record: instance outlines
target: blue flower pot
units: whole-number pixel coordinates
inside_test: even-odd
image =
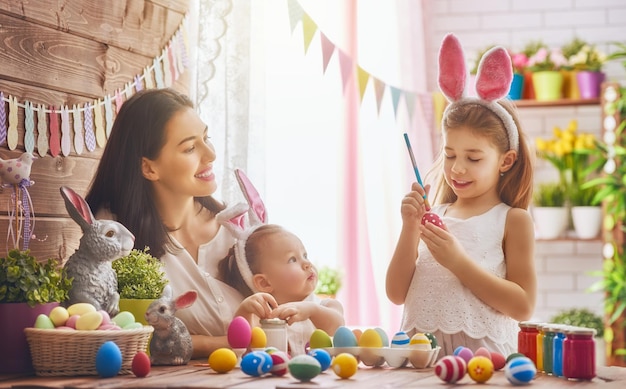
[[[512,100],[519,100],[522,98],[522,94],[524,85],[524,77],[522,74],[514,73],[509,92],[508,97]]]

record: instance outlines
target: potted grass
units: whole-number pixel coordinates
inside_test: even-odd
[[[554,182],[546,182],[537,185],[533,193],[533,205],[532,214],[537,234],[539,238],[548,239],[555,239],[561,236],[567,229],[569,218],[568,208],[566,206],[566,190],[561,183]]]
[[[144,314],[151,302],[160,297],[165,286],[168,282],[166,278],[160,261],[149,253],[149,249],[147,247],[142,250],[133,249],[129,254],[114,261],[112,266],[117,275],[118,291],[120,298],[119,307],[121,311],[127,311],[132,313],[135,317],[136,321],[146,325]]]
[[[595,338],[596,354],[596,361],[601,365],[605,365],[605,350],[603,338],[604,334],[604,322],[602,317],[588,309],[584,308],[570,308],[558,312],[550,318],[550,322],[553,323],[579,327],[591,328],[596,330]]]
[[[8,252],[7,256],[0,258],[0,343],[4,351],[0,354],[0,374],[11,373],[25,373],[34,371],[24,328],[33,326],[38,315],[43,314],[48,315],[53,308],[68,299],[72,283],[72,279],[68,277],[60,262],[51,258],[46,261],[40,262],[30,255],[29,250],[22,251],[15,249]]]

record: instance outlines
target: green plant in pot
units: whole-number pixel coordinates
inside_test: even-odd
[[[330,297],[334,298],[342,285],[342,277],[340,272],[336,269],[326,266],[325,266],[318,270],[318,284],[315,291],[317,295]]]
[[[49,314],[52,309],[60,303],[68,299],[72,283],[72,279],[68,277],[60,262],[53,258],[40,262],[33,257],[28,250],[22,251],[16,249],[8,252],[7,256],[0,258],[0,343],[4,349],[0,356],[0,373],[19,373],[32,372],[33,368],[28,344],[24,332],[24,328],[33,326],[39,314]]]
[[[604,333],[604,325],[602,317],[585,308],[573,308],[565,310],[561,310],[550,319],[551,323],[561,324],[580,327],[591,328],[596,329],[596,337],[602,337]]]
[[[146,310],[152,301],[159,298],[168,282],[165,276],[161,262],[150,254],[147,247],[143,251],[134,249],[128,255],[118,259],[111,264],[117,276],[118,290],[120,297],[120,311],[127,311],[132,313],[135,317],[136,321],[146,324],[144,316]]]
[[[566,190],[561,183],[553,182],[541,183],[535,186],[533,194],[533,205],[532,214],[538,238],[545,239],[555,239],[560,237],[567,229],[569,221],[569,211],[566,206]]]

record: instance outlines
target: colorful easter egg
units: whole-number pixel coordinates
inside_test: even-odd
[[[524,385],[530,383],[534,378],[536,374],[536,368],[534,363],[529,358],[525,357],[517,357],[508,362],[505,367],[505,375],[507,379],[511,384],[516,385]]]
[[[268,347],[264,347],[266,348],[262,351],[264,351],[270,355],[277,351],[279,351],[279,349],[275,347],[271,346]]]
[[[96,311],[96,307],[91,304],[87,303],[76,303],[71,305],[67,308],[67,309],[69,316],[76,315],[83,315],[83,314]]]
[[[267,337],[263,329],[259,327],[255,327],[251,329],[251,339],[249,347],[257,349],[264,348],[265,348],[267,344]]]
[[[486,357],[491,360],[491,352],[485,347],[480,347],[474,352],[474,356],[482,356]]]
[[[452,355],[449,355],[444,357],[437,362],[435,366],[435,373],[440,379],[449,384],[453,384],[462,379],[465,375],[467,371],[467,365],[464,359],[460,357]]]
[[[135,354],[131,363],[131,371],[135,376],[140,378],[145,377],[148,375],[151,369],[151,364],[149,356],[143,351],[140,351]]]
[[[49,316],[50,319],[53,323],[55,327],[64,326],[67,321],[69,317],[69,313],[68,313],[67,309],[61,306],[56,306],[50,311]]]
[[[236,316],[230,323],[227,330],[227,340],[229,344],[232,348],[247,348],[250,344],[252,337],[252,330],[250,325],[246,319],[241,316]]]
[[[317,359],[309,355],[302,354],[294,357],[288,362],[288,366],[290,374],[295,378],[302,382],[306,382],[309,381],[321,373],[321,366]]]
[[[356,337],[353,332],[353,331],[348,328],[344,326],[337,327],[337,329],[333,337],[333,347],[357,347],[358,343]]]
[[[103,318],[100,312],[97,311],[93,312],[86,313],[80,316],[76,322],[76,330],[95,330],[101,325]]]
[[[358,344],[358,342],[363,332],[361,329],[356,328],[352,330],[353,334],[354,334]]]
[[[410,339],[407,333],[403,331],[400,331],[395,334],[392,339],[390,347],[393,348],[404,348],[409,346],[410,340]]]
[[[78,319],[80,316],[76,314],[75,315],[71,315],[67,320],[65,324],[65,326],[67,326],[75,329],[76,327],[76,323]]]
[[[472,358],[474,356],[472,350],[466,347],[461,346],[456,348],[453,354],[462,358],[468,363]]]
[[[389,339],[387,334],[382,328],[378,327],[376,327],[375,330],[380,336],[382,343],[382,347],[389,347],[390,343],[389,344]]]
[[[309,345],[311,349],[332,347],[333,345],[332,341],[329,335],[323,330],[319,329],[315,329],[312,334],[310,338],[310,345]]]
[[[427,351],[431,350],[431,345],[430,340],[426,337],[424,333],[415,333],[411,338],[409,343],[409,347],[413,349],[415,349]]]
[[[127,311],[122,311],[115,315],[112,319],[112,321],[120,327],[123,328],[135,322],[135,318],[133,314],[131,312]]]
[[[34,325],[35,328],[42,329],[54,329],[55,327],[54,323],[52,321],[48,315],[44,314],[39,314],[36,318]]]
[[[421,224],[426,225],[426,223],[431,223],[441,228],[445,228],[444,224],[440,217],[439,216],[435,214],[430,212],[426,212],[423,216],[421,220]]]
[[[277,350],[270,353],[273,364],[270,370],[270,374],[277,376],[281,376],[285,375],[288,371],[288,364],[290,359],[288,353],[281,351]]]
[[[483,383],[488,381],[492,376],[494,371],[494,367],[492,362],[489,358],[482,356],[475,356],[471,358],[467,365],[467,373],[475,382],[479,383]]]
[[[494,369],[496,370],[500,370],[505,367],[506,363],[506,361],[503,355],[497,352],[491,352],[491,359],[494,365]]]
[[[208,363],[211,368],[218,373],[226,373],[234,369],[237,363],[237,356],[234,351],[228,348],[219,348],[211,353],[208,359]]]
[[[379,348],[383,346],[383,343],[379,333],[374,329],[366,329],[361,336],[358,343],[360,347]]]
[[[317,359],[321,366],[321,371],[325,371],[330,367],[332,358],[331,357],[329,352],[323,349],[311,349],[307,354]]]
[[[507,357],[505,362],[508,364],[512,359],[520,357],[525,357],[527,356],[521,353],[516,352],[511,354]]]
[[[334,357],[331,364],[331,368],[336,375],[343,379],[349,378],[357,372],[358,368],[358,362],[355,356],[351,354],[347,353],[340,353]]]
[[[438,347],[438,343],[437,339],[434,334],[433,334],[429,332],[425,332],[424,335],[429,339],[431,344],[431,348],[434,349]]]
[[[95,365],[96,370],[101,377],[106,378],[114,377],[120,372],[122,365],[122,354],[120,348],[112,341],[105,341],[99,348],[96,354]]]
[[[256,377],[263,375],[267,373],[271,370],[273,364],[272,359],[270,355],[262,351],[253,351],[243,356],[240,363],[240,367],[243,372],[248,375]]]

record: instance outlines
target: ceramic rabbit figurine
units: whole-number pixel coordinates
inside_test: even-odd
[[[93,215],[86,201],[72,189],[67,187],[61,187],[60,191],[65,203],[67,211],[74,221],[81,227],[83,235],[80,240],[79,248],[72,254],[65,264],[65,268],[69,277],[73,277],[72,287],[69,293],[69,298],[63,305],[69,306],[75,303],[89,303],[95,306],[97,310],[103,310],[113,316],[119,312],[119,295],[117,291],[117,277],[112,267],[111,263],[115,260],[130,253],[134,246],[134,236],[128,229],[118,222],[111,220],[96,220]]]
[[[146,322],[154,327],[154,331],[149,344],[151,365],[183,365],[188,363],[191,358],[193,349],[191,336],[187,328],[180,318],[175,317],[176,311],[190,306],[194,303],[197,298],[197,292],[193,290],[188,291],[179,296],[174,299],[172,296],[173,292],[170,286],[167,284],[163,291],[161,298],[151,303],[147,309],[145,315]]]

